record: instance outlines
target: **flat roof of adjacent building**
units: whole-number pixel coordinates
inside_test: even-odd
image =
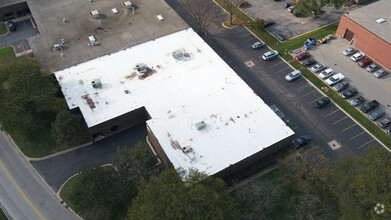
[[[344,15],[357,23],[374,34],[381,38],[385,41],[391,44],[391,12],[390,14],[391,6],[391,0],[379,0],[378,1],[374,1],[368,3],[355,10],[353,10],[348,13]],[[380,24],[375,21],[381,18],[385,18],[386,22]]]
[[[65,1],[61,0],[27,0],[31,12],[39,32],[39,35],[30,38],[29,41],[35,57],[39,60],[44,70],[48,72],[52,72],[82,62],[134,45],[172,33],[189,27],[171,7],[163,0],[157,0],[131,1],[135,10],[125,8],[122,4],[125,0],[69,0]],[[94,36],[100,44],[99,46],[90,46],[89,36]],[[97,10],[101,16],[96,19],[91,16],[89,12]],[[63,51],[56,51],[53,46],[60,43],[63,45]],[[161,22],[157,16],[162,15],[165,19]],[[118,9],[118,13],[114,13],[113,8]]]
[[[69,108],[79,107],[88,126],[91,127],[126,113],[144,106],[151,117],[146,123],[152,131],[175,168],[181,167],[186,169],[192,167],[211,175],[216,173],[260,151],[295,134],[264,102],[193,30],[189,28],[139,44],[129,48],[113,53],[55,72]],[[137,71],[136,66],[141,63],[145,64],[147,71],[143,76]],[[93,88],[91,82],[98,78],[102,84],[102,88]],[[173,51],[181,50],[185,56],[178,59],[174,58]],[[203,121],[206,125],[205,129],[198,130],[196,125]],[[186,154],[181,150],[185,147],[192,148],[192,152]]]

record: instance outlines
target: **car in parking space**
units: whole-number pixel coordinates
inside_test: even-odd
[[[275,22],[274,21],[266,20],[264,22],[264,28],[270,27],[271,26],[275,24]]]
[[[266,61],[269,60],[270,60],[277,57],[278,56],[278,52],[275,50],[273,51],[269,51],[263,54],[262,59]]]
[[[344,56],[345,55],[348,56],[356,52],[356,50],[354,48],[350,47],[346,49],[343,51]]]
[[[377,70],[378,68],[379,70],[379,66],[375,63],[372,63],[372,64],[366,67],[366,70],[369,72],[373,72]]]
[[[305,59],[306,59],[311,56],[311,54],[307,52],[303,52],[295,56],[295,58],[297,61],[301,61]]]
[[[257,49],[259,49],[265,46],[266,44],[266,43],[262,41],[258,41],[252,44],[252,48],[256,50]]]
[[[327,97],[323,97],[321,98],[315,101],[317,102],[314,103],[314,107],[318,109],[319,109],[326,105],[330,103],[330,99]]]
[[[290,82],[295,80],[299,78],[301,76],[301,72],[300,70],[296,70],[290,73],[285,77],[286,81]]]
[[[360,109],[363,113],[366,113],[377,108],[378,106],[379,108],[380,103],[375,100],[372,101],[362,106]]]
[[[352,57],[351,55],[351,60],[352,60],[356,62],[364,58],[365,56],[365,54],[361,52],[357,52],[359,53],[355,53]]]
[[[365,58],[358,62],[358,65],[363,68],[371,64],[372,63],[372,59],[371,59],[367,57],[368,58]]]
[[[321,79],[325,79],[329,77],[334,74],[333,70],[330,68],[327,69],[322,71],[319,75],[319,76]]]
[[[298,149],[310,143],[311,139],[312,138],[308,135],[303,135],[293,140],[292,142],[295,146]]]
[[[317,64],[312,67],[311,66],[311,71],[316,73],[317,72],[318,72],[326,68],[326,66],[321,63],[317,63]]]
[[[284,37],[282,34],[277,34],[277,38],[281,41],[286,41],[285,35]]]
[[[350,89],[342,94],[341,96],[343,97],[341,98],[348,99],[354,96],[358,93],[358,90],[354,88],[352,88]]]
[[[349,87],[349,83],[343,81],[339,83],[334,86],[333,89],[334,91],[339,92],[344,90]]]
[[[287,10],[288,10],[288,12],[292,13],[294,10],[294,6],[290,5],[292,6],[289,6]]]
[[[7,24],[8,29],[11,31],[15,31],[16,29],[16,27],[13,21],[8,21]]]
[[[387,132],[388,135],[391,136],[391,129],[388,129]]]
[[[250,4],[246,1],[242,1],[238,3],[237,2],[237,7],[240,8],[248,6]]]
[[[380,118],[384,116],[385,115],[385,111],[383,110],[378,110],[374,112],[369,115],[368,118],[373,121],[375,121]]]
[[[377,78],[383,77],[384,76],[388,74],[388,72],[384,71],[386,70],[380,69],[376,71],[373,75]]]
[[[387,117],[384,118],[377,123],[379,127],[384,128],[385,128],[391,125],[391,118]]]
[[[291,3],[289,2],[285,3],[284,2],[284,7],[287,8],[289,8],[291,5]]]
[[[353,106],[357,106],[365,102],[365,98],[363,96],[359,96],[357,97],[356,97],[350,101],[350,104]]]
[[[337,83],[341,81],[345,78],[343,74],[342,73],[338,73],[336,74],[331,76],[325,81],[327,85],[332,86]]]
[[[306,67],[308,67],[316,63],[316,60],[311,58],[309,59],[307,59],[302,62],[302,64]]]

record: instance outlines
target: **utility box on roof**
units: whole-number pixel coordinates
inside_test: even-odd
[[[129,9],[133,9],[131,8],[133,7],[131,2],[129,1],[125,1],[127,2],[123,2],[122,4],[125,8]]]
[[[92,11],[91,10],[90,14],[93,18],[97,19],[100,18],[100,15],[98,11],[96,10]]]

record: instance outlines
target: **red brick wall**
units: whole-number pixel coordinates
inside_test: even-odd
[[[355,47],[356,47],[370,57],[383,66],[389,70],[391,70],[391,45],[369,31],[343,15],[341,19],[336,33],[343,38],[347,28],[354,33],[353,40],[356,39]],[[374,25],[380,25],[375,22],[374,20]]]

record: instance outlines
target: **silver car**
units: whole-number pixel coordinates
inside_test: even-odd
[[[343,54],[346,56],[348,56],[354,53],[355,52],[357,51],[353,48],[350,47],[346,49],[343,51]]]
[[[326,68],[326,66],[321,63],[319,63],[317,64],[311,68],[311,71],[316,73],[317,72],[318,72]]]

